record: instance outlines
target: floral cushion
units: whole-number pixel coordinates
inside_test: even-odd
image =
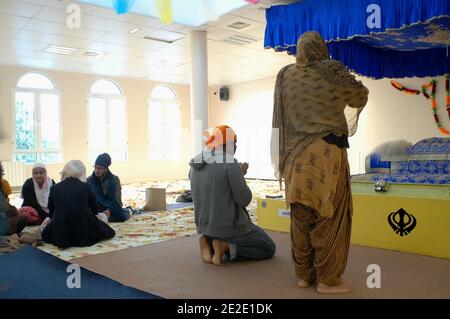
[[[376,174],[370,178],[370,182],[376,182],[380,180],[387,182],[394,183],[421,184],[434,184],[443,185],[450,184],[450,174]]]
[[[435,138],[430,138],[422,140],[412,146],[408,148],[407,153],[411,155],[424,154],[450,154],[450,138],[441,138],[433,137]]]
[[[392,162],[391,173],[406,174],[450,174],[450,160],[428,160],[424,161],[416,160],[412,160],[408,161],[404,161]]]

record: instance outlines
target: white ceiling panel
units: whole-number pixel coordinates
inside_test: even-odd
[[[128,23],[135,24],[151,28],[158,29],[159,29],[165,26],[165,24],[163,23],[158,19],[146,16],[136,15],[133,18],[128,21]]]
[[[43,7],[41,10],[34,15],[33,19],[62,24],[66,24],[67,19],[69,15],[65,10],[55,8],[47,7]]]
[[[25,41],[17,39],[13,39],[10,43],[10,47],[18,49],[24,49],[36,51],[41,51],[45,49],[50,45],[48,44],[50,43]]]
[[[23,42],[28,42],[28,41],[32,42],[36,42],[51,43],[57,36],[58,35],[48,33],[38,32],[27,30],[22,30],[16,35],[15,39],[18,40],[23,40]]]
[[[265,12],[264,8],[259,6],[257,10],[250,10],[241,14],[234,14],[234,15],[246,18],[250,20],[261,22],[261,23],[265,23],[266,22],[266,18],[265,16],[266,10]]]
[[[11,38],[1,37],[0,35],[0,53],[5,49],[6,49],[7,45],[8,47],[12,40]]]
[[[57,36],[52,42],[53,45],[63,46],[75,48],[82,49],[88,46],[91,42],[91,41],[85,39],[75,38],[73,37]]]
[[[23,28],[23,26],[27,24],[27,22],[31,19],[23,17],[0,13],[0,25],[1,27],[18,28]]]
[[[44,6],[66,10],[71,5],[75,4],[79,6],[82,14],[88,14],[98,8],[98,7],[91,5],[72,0],[47,0],[47,1]],[[25,0],[28,1],[30,0]]]
[[[87,15],[83,14],[81,20],[82,26],[96,30],[102,31],[109,32],[118,27],[122,22],[103,18],[91,15]]]
[[[21,49],[9,47],[3,46],[5,47],[0,47],[0,52],[3,54],[14,56],[31,57],[35,56],[37,52],[32,50],[22,49],[24,48]],[[2,43],[0,38],[0,45]]]
[[[140,38],[112,33],[108,33],[98,38],[97,41],[102,42],[110,43],[111,44],[122,45],[126,46],[134,43],[140,40],[138,39]]]
[[[32,31],[36,31],[48,33],[53,34],[62,34],[67,28],[65,24],[61,24],[50,22],[43,21],[39,20],[31,19],[30,21],[26,23],[23,29]]]
[[[41,5],[41,6],[46,4],[48,0],[18,0],[21,2],[35,4]]]
[[[0,37],[9,38],[14,38],[20,31],[20,29],[14,28],[4,27],[0,27]]]
[[[36,4],[24,2],[21,2],[17,0],[4,0],[0,1],[0,13],[17,16],[29,18],[34,16],[41,8],[41,6]]]
[[[127,22],[135,17],[136,15],[132,13],[122,14],[120,15],[116,14],[114,10],[102,7],[96,7],[90,12],[89,13],[90,15],[99,17],[110,20],[121,22]]]
[[[64,36],[78,38],[89,40],[95,40],[107,34],[107,32],[91,29],[84,27],[83,27],[79,29],[73,29],[65,28],[64,32],[60,35]]]
[[[139,39],[131,45],[129,46],[136,48],[147,50],[156,50],[162,48],[164,45],[164,43],[157,41],[146,39]]]
[[[195,28],[174,24],[167,25],[154,18],[133,14],[117,15],[114,10],[81,3],[71,0],[0,0],[0,63],[14,64],[98,74],[103,76],[114,75],[135,78],[143,78],[166,82],[189,83],[190,44],[189,33],[194,30],[203,30],[207,31],[208,45],[209,84],[214,85],[233,84],[269,76],[274,76],[282,66],[295,60],[284,53],[278,53],[262,48],[265,29],[265,11],[257,8],[266,7],[268,3],[280,3],[275,0],[263,0],[257,5],[248,5],[205,25]],[[80,5],[82,16],[81,29],[69,29],[66,25],[67,7],[72,4]],[[68,56],[43,52],[50,44],[80,49],[74,55]],[[247,35],[258,40],[243,46],[224,42],[228,37],[237,35]],[[184,38],[171,44],[142,38],[161,36],[170,40],[171,32],[183,33]],[[239,30],[228,27],[232,22],[244,22],[251,26]],[[83,55],[86,50],[100,52],[102,56],[94,58]],[[131,34],[128,32],[136,28],[137,32]]]
[[[158,29],[154,28],[150,28],[135,24],[126,23],[122,23],[122,24],[112,30],[112,33],[123,35],[125,35],[137,38],[141,38],[145,36],[149,36],[152,33]],[[134,31],[132,30],[137,30],[137,31],[131,34],[130,31]]]

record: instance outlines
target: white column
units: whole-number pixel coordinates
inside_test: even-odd
[[[190,75],[191,127],[192,149],[193,157],[201,152],[203,144],[202,139],[203,132],[208,128],[208,76],[207,53],[207,42],[206,31],[192,31],[190,34]]]

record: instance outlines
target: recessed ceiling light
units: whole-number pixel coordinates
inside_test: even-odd
[[[158,30],[148,35],[150,36],[145,36],[144,39],[146,39],[163,42],[166,43],[172,43],[186,37],[186,35],[182,33],[175,32],[163,30]]]
[[[128,32],[129,34],[133,34],[139,31],[140,29],[139,28],[135,28],[133,29]]]
[[[52,53],[68,55],[70,55],[76,52],[79,49],[74,48],[59,46],[54,45],[50,45],[47,49],[44,50],[45,52]]]

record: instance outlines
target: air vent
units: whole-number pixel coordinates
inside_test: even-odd
[[[101,53],[100,52],[92,51],[86,51],[82,54],[85,56],[90,57],[97,57],[101,55]]]
[[[234,29],[241,30],[250,26],[250,24],[244,22],[238,21],[239,22],[235,22],[227,26]]]
[[[221,41],[228,43],[241,46],[244,46],[258,41],[258,39],[248,35],[234,35],[232,36],[224,39]]]

